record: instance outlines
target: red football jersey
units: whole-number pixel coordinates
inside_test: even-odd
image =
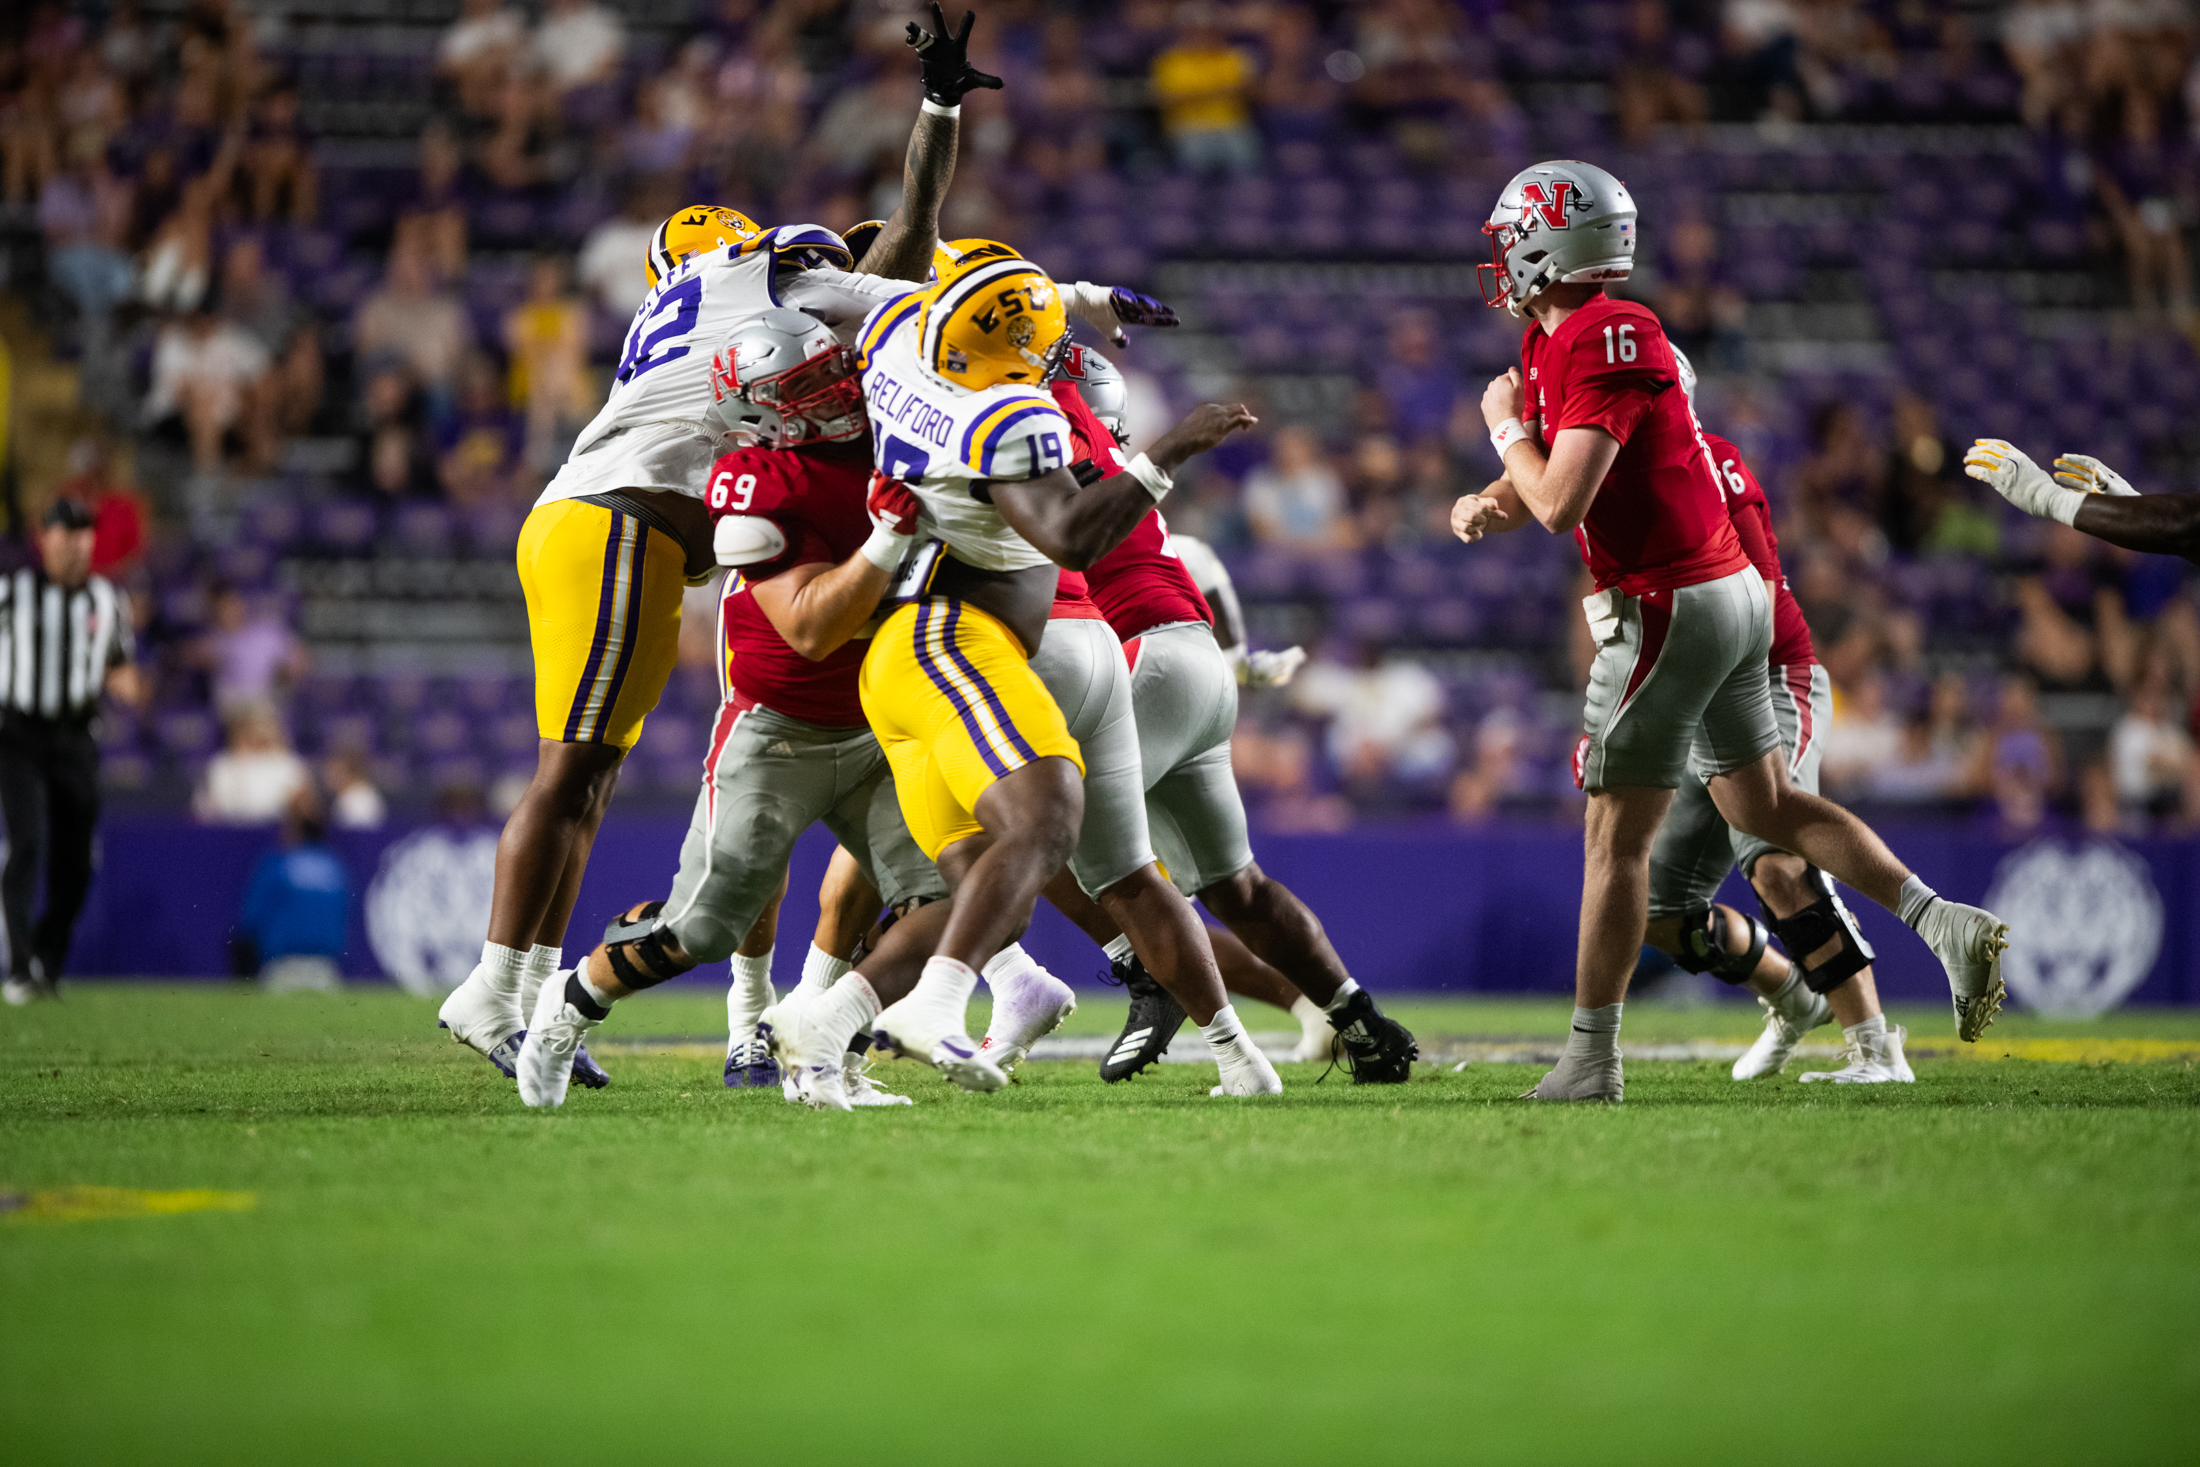
[[[867,540],[872,528],[866,508],[872,460],[867,441],[779,450],[746,447],[720,458],[713,467],[708,502],[714,521],[732,514],[768,519],[786,536],[786,549],[773,560],[742,567],[727,575],[719,607],[728,701],[761,704],[790,717],[831,728],[858,727],[866,723],[858,692],[858,674],[870,642],[855,638],[820,661],[810,661],[788,645],[753,598],[752,587],[800,564],[845,562]]]
[[[1157,625],[1198,620],[1213,625],[1212,610],[1170,543],[1165,522],[1158,508],[1146,516],[1119,545],[1094,564],[1089,573],[1090,593],[1118,637],[1126,643]]]
[[[1124,462],[1111,434],[1092,413],[1073,382],[1058,379],[1050,385],[1054,396],[1071,423],[1073,443],[1072,466],[1090,461],[1100,469],[1102,478],[1121,472]],[[1055,599],[1049,619],[1102,619],[1102,612],[1091,597],[1087,573],[1061,569]]]
[[[1706,432],[1704,437],[1718,471],[1727,484],[1729,513],[1746,555],[1762,577],[1772,584],[1774,591],[1774,632],[1770,664],[1776,666],[1806,666],[1817,662],[1807,622],[1790,589],[1779,558],[1768,498],[1737,448],[1728,439]]]
[[[1537,321],[1524,333],[1521,355],[1528,414],[1536,418],[1546,449],[1563,429],[1595,425],[1619,440],[1621,448],[1575,538],[1600,590],[1617,586],[1630,596],[1721,579],[1749,565],[1724,504],[1725,497],[1679,383],[1672,352],[1656,316],[1644,306],[1599,295],[1575,312],[1550,336]]]

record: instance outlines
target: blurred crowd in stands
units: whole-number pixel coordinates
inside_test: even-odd
[[[1245,396],[1266,426],[1188,473],[1169,514],[1231,560],[1257,640],[1317,651],[1291,688],[1247,696],[1237,760],[1260,817],[1283,826],[1569,810],[1583,649],[1573,548],[1532,528],[1468,549],[1448,537],[1448,505],[1495,471],[1477,407],[1483,381],[1512,361],[1518,328],[1473,293],[1481,223],[1506,176],[1538,155],[1587,155],[1628,177],[1645,212],[1636,281],[1704,372],[1705,422],[1740,445],[1773,497],[1787,566],[1841,698],[1824,744],[1829,788],[1847,798],[2030,829],[2200,827],[2200,622],[2185,569],[2018,518],[1959,473],[1962,444],[1979,433],[2101,454],[2150,491],[2200,488],[2189,231],[2200,218],[2200,76],[2187,0],[1686,0],[1175,4],[982,0],[972,59],[1008,84],[969,96],[945,234],[1010,239],[1058,274],[1162,290],[1185,312],[1185,332],[1141,336],[1124,355],[1141,439],[1201,396]],[[415,565],[505,567],[519,518],[601,400],[659,219],[695,199],[842,228],[893,209],[918,93],[903,42],[905,0],[463,0],[172,0],[172,4],[35,5],[0,22],[0,219],[8,231],[10,342],[49,341],[79,383],[65,470],[19,491],[78,495],[98,512],[101,569],[130,585],[161,692],[153,710],[110,720],[111,782],[222,820],[273,821],[315,784],[335,824],[366,824],[451,782],[507,786],[533,762],[523,665],[363,655],[356,644],[391,595],[431,601],[459,581],[509,612],[517,589]],[[698,723],[714,697],[705,592],[694,604],[687,667],[637,756],[628,789],[676,800],[693,785]]]

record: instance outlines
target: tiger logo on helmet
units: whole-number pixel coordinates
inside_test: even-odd
[[[682,208],[667,218],[653,235],[645,259],[645,277],[650,288],[655,289],[678,265],[693,255],[731,246],[745,249],[762,239],[765,231],[744,213],[726,206],[698,205]]]
[[[934,377],[972,392],[1013,382],[1038,387],[1051,377],[1071,343],[1068,320],[1059,288],[1042,270],[1019,257],[980,260],[931,288],[918,313],[918,357]]]

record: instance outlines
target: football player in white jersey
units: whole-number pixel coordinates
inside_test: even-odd
[[[864,710],[894,769],[897,794],[917,845],[937,861],[955,896],[902,918],[853,972],[821,994],[796,995],[767,1012],[762,1025],[800,1097],[821,1108],[844,1108],[839,1070],[848,1037],[869,1024],[880,1041],[933,1063],[967,1089],[998,1089],[1006,1077],[966,1036],[963,1016],[982,967],[1024,930],[1041,887],[1075,852],[1085,808],[1084,757],[1060,706],[1031,665],[1047,631],[1059,568],[1081,569],[1117,544],[1171,488],[1170,470],[1255,421],[1242,406],[1203,405],[1121,472],[1082,487],[1070,471],[1070,423],[1045,387],[1069,341],[1062,293],[1038,267],[1011,256],[970,262],[935,288],[876,312],[857,338],[877,467],[915,490],[937,541],[914,556],[891,593],[901,604],[877,630],[861,676]],[[1236,1020],[1191,907],[1154,869],[1149,849],[1141,867],[1102,893],[1111,912],[1203,1025],[1230,1094],[1272,1093],[1281,1084]]]
[[[686,207],[664,222],[651,241],[644,267],[651,288],[629,329],[611,396],[528,517],[517,548],[535,662],[538,769],[500,838],[489,926],[481,963],[441,1008],[439,1022],[510,1077],[537,989],[561,964],[562,943],[590,848],[627,753],[675,664],[682,587],[714,572],[710,519],[702,501],[710,465],[733,444],[717,409],[713,353],[737,325],[774,306],[791,305],[839,328],[853,329],[873,307],[924,280],[937,242],[937,212],[954,170],[962,94],[1001,82],[968,66],[969,16],[953,36],[934,5],[935,32],[908,27],[921,61],[924,104],[908,148],[903,205],[874,238],[858,274],[842,240],[816,225],[762,228],[735,209],[713,206]],[[580,1055],[573,1076],[586,1085],[606,1083],[601,1069]]]

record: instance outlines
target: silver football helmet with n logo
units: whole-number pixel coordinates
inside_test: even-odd
[[[1626,185],[1602,168],[1577,160],[1554,160],[1529,167],[1509,181],[1483,230],[1491,238],[1492,261],[1477,268],[1485,303],[1519,316],[1523,303],[1551,284],[1622,280],[1631,273],[1637,211]]]
[[[825,323],[793,309],[776,307],[761,312],[738,325],[711,359],[712,386],[720,418],[741,441],[778,449],[819,441],[847,441],[868,431],[863,397],[852,354]]]

